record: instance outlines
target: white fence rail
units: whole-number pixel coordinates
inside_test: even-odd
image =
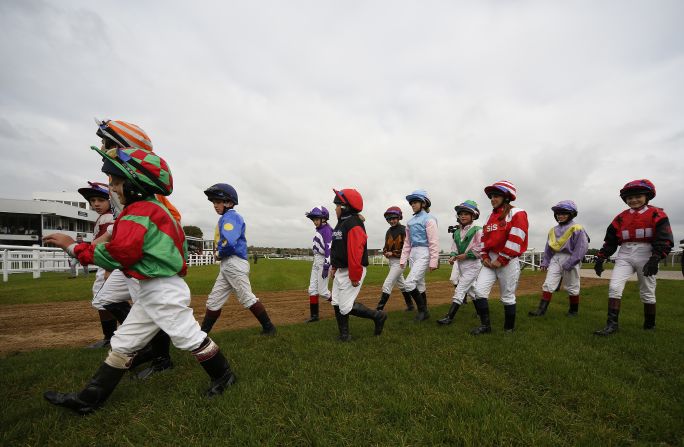
[[[62,249],[49,247],[40,247],[36,246],[32,247],[9,245],[0,245],[0,269],[3,275],[3,282],[8,282],[10,274],[19,273],[32,273],[33,278],[40,278],[42,272],[65,272],[70,271],[70,258]],[[188,266],[203,265],[210,265],[216,263],[212,253],[206,253],[204,254],[190,254],[188,258]],[[78,275],[81,269],[77,268],[74,272]]]
[[[16,273],[32,273],[34,278],[40,278],[41,272],[66,271],[70,270],[69,257],[63,250],[56,248],[15,246],[9,245],[0,245],[0,267],[3,273],[3,282],[8,282],[9,274]]]

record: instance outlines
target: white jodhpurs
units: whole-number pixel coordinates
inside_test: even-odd
[[[642,302],[648,304],[656,303],[656,298],[655,294],[656,286],[656,275],[647,277],[643,275],[643,267],[652,255],[652,248],[650,244],[646,243],[631,243],[623,243],[620,247],[616,260],[615,265],[611,273],[611,278],[609,286],[609,298],[621,299],[626,282],[632,274],[636,273],[639,284],[640,297]]]
[[[482,265],[480,259],[467,259],[459,261],[455,261],[454,266],[454,270],[457,270],[459,279],[458,280],[458,284],[453,294],[452,302],[461,305],[465,297],[468,293],[472,296],[475,294],[474,289],[475,284],[480,272]]]
[[[417,288],[420,293],[425,292],[426,288],[425,281],[425,276],[429,267],[429,251],[428,247],[412,247],[409,255],[410,271],[405,280],[405,286],[407,291],[411,291]]]
[[[389,271],[387,276],[383,284],[382,292],[387,294],[391,294],[393,289],[395,285],[403,292],[409,291],[406,287],[404,278],[403,273],[404,269],[400,265],[400,259],[395,257],[388,258],[389,267]]]
[[[348,268],[338,268],[333,279],[332,300],[332,306],[339,306],[340,312],[343,316],[350,312],[357,297],[360,292],[367,271],[366,267],[363,267],[363,273],[358,286],[354,287],[349,279]]]
[[[112,351],[123,354],[130,355],[143,348],[154,336],[160,329],[168,334],[172,342],[178,349],[191,350],[198,348],[207,335],[201,331],[200,326],[194,318],[193,311],[190,307],[190,291],[186,283],[178,276],[156,278],[139,281],[139,289],[136,300],[123,324],[116,331],[111,340]]]
[[[323,269],[325,261],[325,257],[315,252],[311,272],[308,292],[310,296],[316,295],[327,300],[330,296],[330,292],[328,288],[328,278],[323,278]]]
[[[517,258],[512,258],[507,265],[494,269],[483,266],[476,281],[475,290],[476,299],[488,298],[494,283],[498,280],[501,291],[501,300],[504,305],[516,304],[516,298],[515,294],[520,274],[520,266]],[[489,252],[490,260],[494,261],[499,256],[495,253]]]
[[[563,270],[563,265],[571,255],[566,253],[556,253],[551,259],[549,263],[545,280],[542,287],[542,291],[554,293],[562,279],[563,288],[566,290],[569,296],[576,296],[580,294],[580,263],[576,264],[571,270]]]
[[[214,311],[221,309],[229,297],[231,293],[235,293],[239,302],[246,308],[248,308],[255,304],[258,300],[252,291],[249,278],[250,266],[248,261],[236,256],[231,256],[222,260],[220,266],[220,270],[214,285],[207,299],[206,305],[207,309]]]

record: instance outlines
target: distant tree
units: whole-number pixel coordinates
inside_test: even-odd
[[[186,235],[192,237],[203,238],[203,233],[201,229],[199,227],[191,225],[186,225],[188,226],[183,226],[183,229]]]

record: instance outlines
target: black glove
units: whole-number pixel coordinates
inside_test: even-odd
[[[658,256],[653,256],[649,258],[649,259],[646,263],[643,268],[643,274],[646,276],[652,276],[657,274],[659,269],[658,266],[660,259]]]
[[[604,270],[604,269],[603,265],[605,260],[604,259],[599,257],[595,257],[594,260],[594,269],[598,277],[599,275],[599,278]]]
[[[323,264],[322,273],[322,278],[326,280],[329,274],[330,264],[326,262]]]

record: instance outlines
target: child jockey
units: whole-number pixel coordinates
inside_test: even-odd
[[[515,207],[509,203],[516,199],[516,188],[511,182],[503,180],[486,187],[484,191],[490,199],[493,210],[483,230],[482,240],[483,244],[481,254],[483,267],[478,276],[475,287],[475,297],[473,303],[480,318],[481,324],[470,332],[473,336],[492,332],[489,314],[488,297],[494,284],[498,279],[505,316],[504,331],[511,332],[515,329],[516,306],[516,298],[515,294],[520,273],[519,256],[526,251],[528,242],[528,227],[527,214],[523,209]]]
[[[110,191],[124,207],[115,223],[111,239],[108,243],[92,244],[77,244],[67,235],[56,233],[45,237],[45,241],[62,248],[85,265],[94,263],[110,271],[120,269],[127,275],[138,279],[139,288],[137,298],[124,322],[111,339],[111,351],[94,376],[80,393],[63,393],[48,391],[43,395],[51,404],[63,406],[81,414],[89,413],[100,407],[113,391],[139,350],[145,346],[161,328],[167,333],[177,348],[191,351],[211,378],[211,385],[205,395],[211,397],[222,393],[226,387],[235,382],[235,378],[226,359],[217,346],[200,328],[190,307],[190,290],[181,277],[186,273],[187,244],[181,227],[166,208],[154,198],[155,194],[171,194],[173,186],[172,175],[165,161],[154,154],[138,149],[115,149],[105,152],[93,147],[103,158],[103,172],[110,175]]]
[[[93,236],[93,241],[102,236],[113,223],[114,219],[109,198],[109,190],[106,184],[94,182],[88,182],[89,186],[77,190],[89,203],[92,209],[98,213],[98,217],[94,225]],[[93,349],[97,348],[108,347],[111,339],[117,326],[117,321],[114,315],[96,300],[97,294],[104,284],[108,273],[103,268],[98,267],[92,289],[93,295],[92,305],[98,312],[103,333],[103,339],[86,347]]]
[[[332,227],[328,224],[329,216],[329,212],[325,207],[321,206],[320,208],[315,207],[310,212],[306,213],[306,217],[312,221],[316,229],[313,239],[313,263],[310,278],[309,290],[310,312],[310,318],[305,322],[314,322],[319,321],[319,297],[330,300],[330,292],[328,288],[328,277],[330,266],[330,247],[332,239]]]
[[[453,233],[453,238],[451,256],[449,260],[458,271],[458,282],[452,300],[451,306],[446,316],[436,322],[441,325],[451,324],[459,308],[463,303],[467,293],[472,291],[482,266],[480,259],[480,253],[482,234],[482,228],[473,224],[474,220],[478,219],[480,214],[477,203],[471,200],[467,200],[455,207],[460,225]]]
[[[396,206],[392,206],[385,211],[384,216],[390,226],[386,232],[385,243],[383,249],[383,254],[388,260],[389,268],[389,272],[383,284],[382,295],[375,310],[383,310],[390,297],[392,290],[396,284],[403,295],[407,306],[406,311],[413,311],[414,308],[411,296],[406,288],[403,273],[403,269],[400,265],[400,259],[406,234],[405,227],[399,223],[403,216],[401,209]]]
[[[438,268],[439,260],[439,248],[437,220],[429,213],[431,202],[425,190],[417,190],[406,196],[414,214],[407,224],[405,241],[400,260],[400,268],[405,268],[407,261],[411,261],[411,269],[405,280],[405,285],[417,306],[418,312],[415,318],[417,322],[423,321],[429,318],[426,295],[425,275],[428,270],[432,271]]]
[[[569,309],[567,316],[574,317],[578,315],[578,311],[580,296],[580,270],[582,261],[588,249],[589,239],[587,234],[582,225],[575,223],[574,219],[578,213],[576,203],[570,200],[563,200],[551,208],[558,224],[549,231],[540,270],[548,272],[542,288],[543,294],[537,310],[527,313],[531,317],[543,316],[546,312],[552,297],[553,292],[558,289],[561,281],[568,294],[569,302]]]
[[[603,245],[595,259],[595,271],[599,277],[603,271],[603,263],[620,247],[611,276],[609,288],[608,313],[606,327],[593,333],[596,335],[603,336],[612,334],[618,330],[618,319],[622,295],[627,280],[633,273],[637,274],[641,299],[644,310],[644,319],[643,330],[655,330],[656,304],[656,277],[659,262],[667,256],[674,244],[673,237],[668,217],[663,209],[648,204],[656,196],[656,189],[653,183],[646,179],[630,181],[620,191],[620,197],[630,207],[615,217],[607,229]]]
[[[252,291],[249,276],[250,267],[248,259],[246,239],[245,235],[246,225],[243,218],[234,208],[238,203],[238,194],[230,184],[221,183],[213,185],[203,192],[212,203],[217,214],[221,216],[218,222],[219,239],[217,247],[218,256],[221,261],[219,274],[206,302],[206,311],[202,326],[202,330],[208,334],[221,313],[222,308],[231,293],[235,292],[238,300],[244,307],[250,310],[262,326],[261,334],[271,336],[276,334],[276,328],[271,321],[266,309]]]
[[[378,336],[382,333],[387,316],[384,311],[372,310],[356,301],[366,274],[366,269],[368,265],[367,242],[367,236],[362,218],[359,214],[363,209],[363,199],[359,192],[354,189],[347,189],[337,190],[333,189],[335,196],[333,202],[336,206],[336,214],[338,222],[333,232],[331,248],[331,257],[333,284],[332,300],[339,331],[338,341],[346,342],[352,340],[349,331],[349,314],[362,318],[371,319],[375,322],[374,335]]]

